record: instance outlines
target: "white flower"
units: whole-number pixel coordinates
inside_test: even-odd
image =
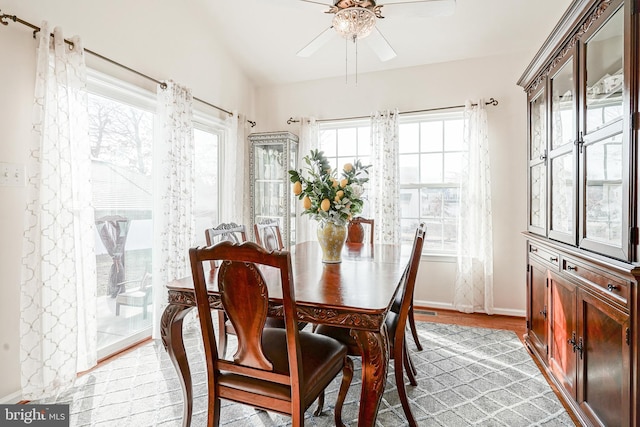
[[[359,198],[364,192],[364,187],[359,184],[352,184],[352,193],[354,197]]]

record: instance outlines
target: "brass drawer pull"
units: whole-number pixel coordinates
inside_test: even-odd
[[[558,257],[550,257],[550,261],[552,262],[556,262],[558,261]]]
[[[567,265],[567,270],[574,271],[578,270],[576,269],[578,268],[570,265]]]
[[[610,283],[607,285],[607,289],[612,292],[616,290],[618,290],[619,287],[616,285]]]

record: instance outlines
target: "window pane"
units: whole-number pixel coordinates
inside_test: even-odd
[[[345,128],[338,130],[338,155],[343,156],[353,156],[357,155],[357,133],[355,128]]]
[[[429,188],[421,190],[421,218],[441,220],[443,211],[443,193],[442,189],[436,188]]]
[[[336,156],[337,152],[337,138],[335,128],[330,130],[323,130],[319,132],[319,150],[324,152],[324,154],[328,157]]]
[[[414,184],[419,182],[419,156],[415,155],[399,155],[400,173],[400,184]]]
[[[403,217],[407,217],[419,218],[419,204],[418,189],[401,189],[400,192],[401,216]]]
[[[409,124],[403,124],[399,125],[399,153],[415,153],[419,152],[420,146],[419,126],[418,123],[411,123]]]
[[[443,150],[443,121],[428,121],[420,124],[421,130],[421,150],[424,152],[438,152]]]
[[[425,154],[421,155],[421,183],[441,183],[443,178],[443,154],[437,153],[439,154]]]

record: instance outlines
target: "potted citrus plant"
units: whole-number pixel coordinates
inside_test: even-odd
[[[364,185],[368,180],[368,170],[372,165],[365,166],[358,160],[344,165],[339,177],[337,170],[331,168],[328,160],[322,151],[312,150],[309,155],[304,157],[306,177],[302,170],[289,170],[290,179],[293,184],[293,193],[302,201],[303,213],[318,221],[318,240],[323,251],[323,263],[336,263],[341,262],[341,253],[347,233],[346,228],[348,221],[354,216],[362,212],[363,204]]]

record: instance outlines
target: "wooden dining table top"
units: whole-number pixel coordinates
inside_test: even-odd
[[[341,263],[329,264],[322,262],[322,251],[317,242],[310,241],[297,244],[291,248],[291,256],[295,290],[296,305],[329,309],[333,308],[342,310],[349,309],[362,313],[378,314],[384,312],[389,306],[398,287],[399,281],[407,264],[411,248],[406,246],[360,243],[345,243]],[[274,268],[260,267],[268,286],[270,301],[280,301],[282,296],[278,272]],[[186,277],[167,284],[169,290],[178,290],[193,289],[192,277]],[[217,293],[216,268],[206,274],[208,287],[213,295]]]
[[[330,325],[349,329],[361,347],[362,375],[360,405],[358,412],[358,427],[373,427],[376,423],[377,413],[385,387],[388,369],[389,347],[385,324],[385,319],[398,291],[400,281],[408,263],[411,250],[411,246],[346,243],[342,253],[342,263],[326,264],[322,262],[322,253],[318,242],[302,242],[290,248],[296,306],[296,315],[299,321]],[[196,304],[192,277],[185,277],[168,284],[168,304],[161,319],[161,339],[179,375],[184,397],[183,427],[190,427],[193,409],[193,393],[189,366],[182,335],[182,323],[185,316]],[[268,316],[283,317],[282,296],[279,271],[271,267],[258,266],[266,281],[269,294]],[[224,309],[217,289],[216,276],[218,269],[211,269],[208,262],[203,266],[210,271],[205,274],[209,290],[208,298],[210,307],[217,310]]]

